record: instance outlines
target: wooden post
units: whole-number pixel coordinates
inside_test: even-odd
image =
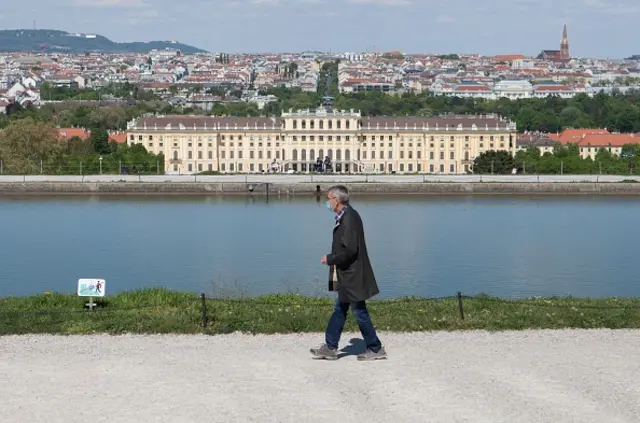
[[[201,293],[202,314],[202,327],[205,328],[207,327],[207,318],[206,301],[206,297],[204,293]]]
[[[462,295],[460,291],[457,292],[457,296],[458,302],[460,315],[462,320],[464,320],[464,310],[463,306]]]

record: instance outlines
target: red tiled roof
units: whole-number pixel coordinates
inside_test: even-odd
[[[90,130],[82,128],[58,128],[58,141],[67,141],[74,137],[78,137],[84,141],[89,137],[91,133]],[[110,131],[109,136],[109,141],[114,141],[118,143],[125,143],[126,141],[127,133],[124,131]]]
[[[462,86],[458,86],[453,90],[457,91],[461,91],[474,92],[483,91],[488,92],[492,89],[485,85],[460,85]]]
[[[495,61],[510,61],[528,58],[524,55],[520,54],[513,54],[511,55],[500,55],[494,56],[491,58]]]
[[[633,143],[637,144],[640,143],[640,138],[636,137],[631,133],[624,134],[607,134],[597,135],[593,134],[587,135],[577,143],[580,146],[609,147],[621,147],[626,144]]]
[[[126,143],[127,139],[127,132],[123,131],[114,131],[116,132],[111,132],[109,135],[109,141],[114,141],[119,144],[123,144]]]
[[[583,139],[589,135],[606,135],[611,133],[606,129],[599,129],[580,128],[576,129],[566,129],[558,135],[559,134],[549,134],[550,137],[559,141],[563,144],[572,143],[576,143]]]
[[[513,71],[517,73],[530,74],[543,75],[547,73],[547,70],[545,69],[525,68],[527,69],[514,69]]]
[[[82,139],[82,140],[86,140],[90,135],[89,131],[82,128],[58,128],[58,140],[61,141],[63,140],[66,141],[76,136]]]
[[[562,85],[543,85],[535,87],[535,91],[570,91],[570,88],[567,87]]]

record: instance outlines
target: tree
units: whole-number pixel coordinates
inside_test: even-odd
[[[15,114],[17,114],[23,110],[22,106],[17,102],[13,102],[6,106],[6,115],[10,117]]]
[[[109,135],[107,131],[102,127],[95,127],[91,130],[91,134],[89,138],[95,152],[99,154],[106,154],[110,153],[109,140]]]
[[[68,155],[78,156],[85,157],[91,154],[95,153],[94,147],[90,139],[84,140],[77,136],[74,136],[66,142],[66,148],[64,148],[64,152]]]
[[[288,78],[292,78],[295,76],[298,69],[298,64],[294,62],[292,62],[287,66],[285,74]]]
[[[90,126],[96,126],[111,129],[121,128],[126,127],[127,119],[126,111],[120,107],[102,107],[94,109],[89,112],[88,118]]]
[[[515,163],[514,159],[508,151],[496,151],[490,150],[479,155],[474,159],[473,172],[477,174],[506,174],[511,173],[513,168],[515,167]]]
[[[18,174],[39,173],[42,167],[54,164],[60,158],[61,150],[57,140],[57,130],[52,124],[36,122],[32,117],[11,122],[5,129],[0,137],[0,158],[3,162],[3,168],[9,172],[13,172]]]

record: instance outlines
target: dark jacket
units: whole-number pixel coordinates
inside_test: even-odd
[[[327,263],[329,267],[329,285],[332,286],[332,278],[334,265],[337,269],[338,295],[341,302],[353,302],[367,300],[379,293],[379,291],[370,260],[368,256],[362,219],[358,212],[349,205],[340,219],[334,227],[331,254],[327,255]]]

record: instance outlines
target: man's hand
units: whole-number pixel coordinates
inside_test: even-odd
[[[327,257],[325,256],[324,255],[321,259],[321,263],[323,264],[327,264]]]

